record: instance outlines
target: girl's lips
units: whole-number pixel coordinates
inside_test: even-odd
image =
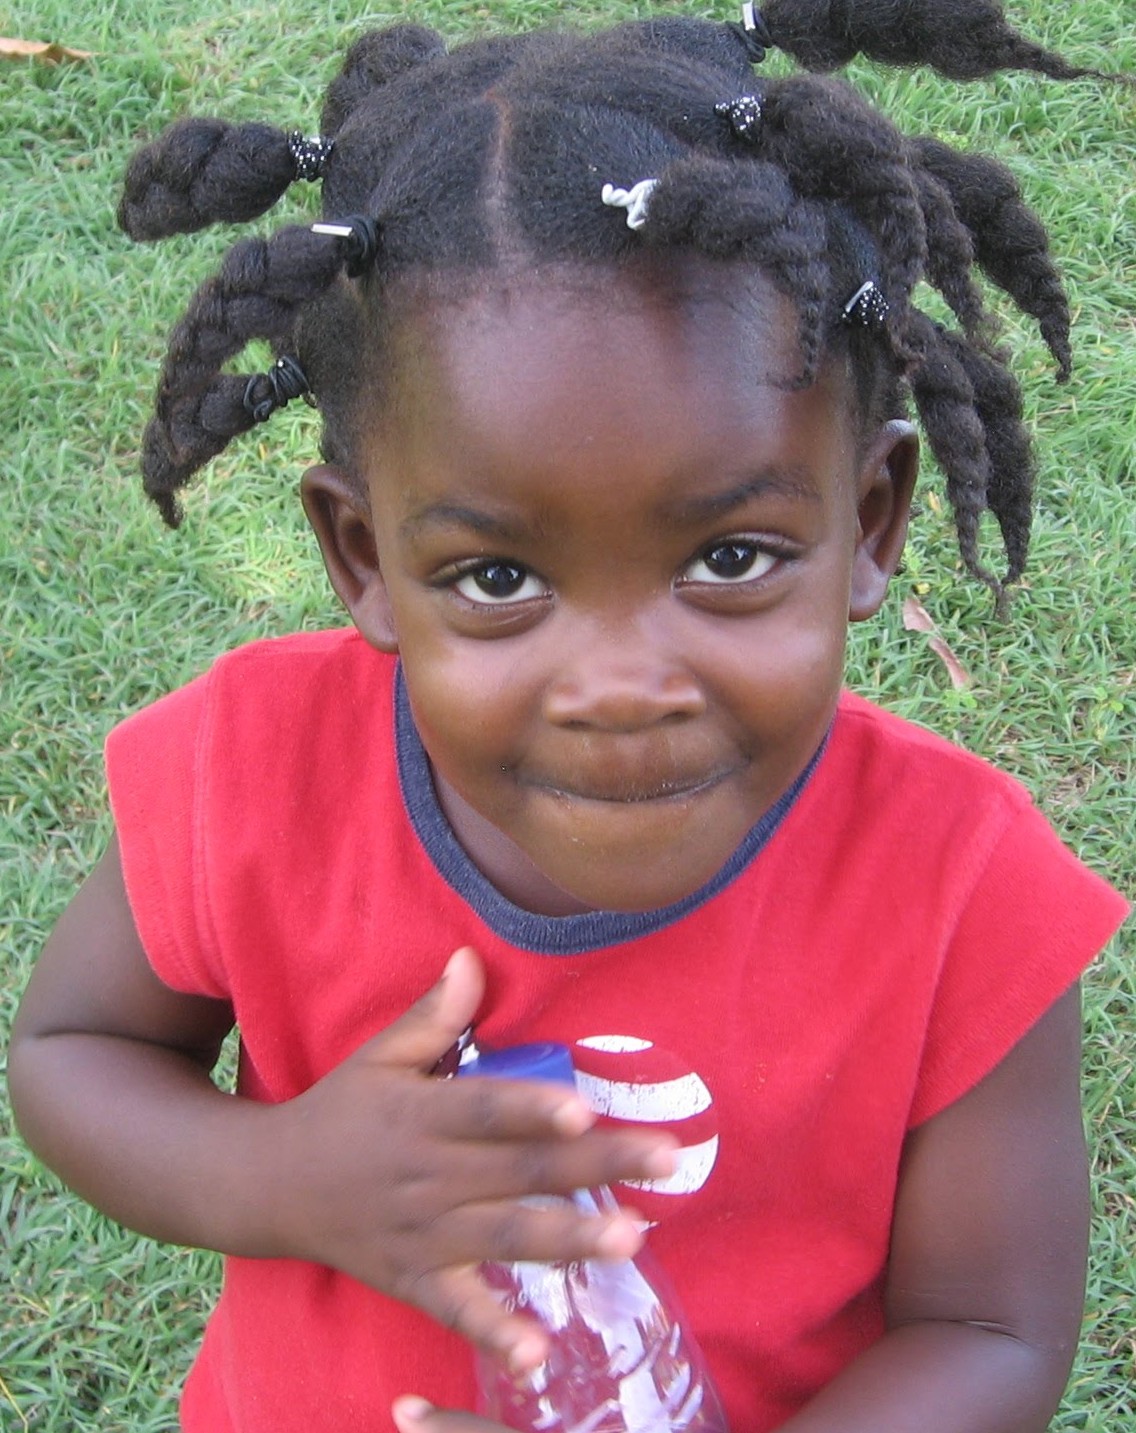
[[[527,783],[537,789],[566,800],[585,801],[617,805],[640,804],[654,802],[678,801],[702,794],[720,784],[732,774],[733,768],[722,768],[711,773],[667,778],[649,783],[618,784],[593,787],[583,782],[568,783],[551,781],[539,781]]]

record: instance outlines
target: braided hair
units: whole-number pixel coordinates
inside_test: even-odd
[[[308,387],[323,419],[323,454],[351,470],[360,372],[381,370],[382,333],[402,280],[466,284],[508,263],[626,264],[645,251],[684,251],[758,266],[795,303],[805,384],[834,345],[849,347],[865,425],[903,415],[909,394],[946,480],[964,564],[998,593],[1023,572],[1029,541],[1033,472],[1020,395],[974,277],[977,268],[1036,320],[1063,382],[1070,372],[1069,306],[1040,224],[1005,167],[924,136],[905,136],[846,84],[825,74],[860,54],[893,64],[927,63],[960,80],[1018,67],[1064,80],[1089,74],[1014,33],[992,0],[769,0],[745,27],[677,17],[627,23],[593,35],[545,32],[472,41],[451,51],[432,30],[406,23],[365,35],[353,45],[325,97],[319,142],[266,126],[193,118],[177,122],[130,163],[118,219],[132,239],[147,240],[262,215],[297,177],[322,177],[322,210],[331,234],[295,225],[237,243],[197,292],[172,334],[143,448],[144,486],[171,527],[181,521],[176,491],[228,442]],[[646,226],[633,229],[600,201],[601,182],[630,187],[655,178]],[[978,558],[979,521],[991,510],[1003,535],[1007,571],[998,580]],[[253,339],[268,339],[279,358],[267,375],[227,374],[223,367]],[[751,67],[778,46],[806,68],[785,78],[757,79]],[[956,324],[934,324],[912,301],[920,280],[939,290]]]

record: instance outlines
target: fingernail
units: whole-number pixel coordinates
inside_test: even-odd
[[[442,973],[439,983],[446,980],[456,966],[464,959],[466,948],[463,947],[453,952],[447,961]]]
[[[666,1177],[672,1175],[677,1167],[677,1151],[672,1147],[660,1147],[649,1153],[645,1158],[644,1165],[647,1175],[654,1177]]]
[[[596,1253],[603,1257],[614,1259],[628,1258],[637,1252],[642,1242],[639,1233],[628,1219],[622,1218],[607,1225],[599,1234],[596,1240]]]
[[[424,1398],[414,1395],[398,1398],[392,1406],[392,1414],[400,1427],[406,1424],[415,1424],[425,1419],[433,1410],[432,1405]]]
[[[566,1101],[552,1112],[551,1121],[557,1132],[568,1135],[580,1134],[590,1128],[595,1121],[596,1116],[584,1101],[573,1098]]]
[[[517,1374],[530,1372],[544,1361],[546,1350],[543,1338],[539,1336],[523,1335],[512,1347],[507,1356],[507,1362],[512,1372]]]

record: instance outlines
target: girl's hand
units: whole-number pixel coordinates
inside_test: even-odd
[[[663,1133],[597,1131],[591,1113],[573,1091],[547,1083],[478,1079],[442,1080],[428,1073],[473,1018],[484,993],[481,964],[470,950],[454,955],[442,980],[402,1017],[300,1097],[271,1106],[221,1092],[209,1077],[234,1013],[225,1002],[177,993],[159,982],[146,958],[126,893],[115,839],[55,927],[24,996],[8,1055],[13,1107],[30,1146],[79,1193],[111,1217],[154,1238],[251,1258],[294,1257],[329,1265],[420,1309],[523,1370],[545,1357],[547,1339],[535,1323],[506,1313],[478,1274],[482,1261],[628,1256],[642,1240],[628,1214],[586,1218],[566,1202],[534,1209],[525,1198],[668,1174],[673,1166],[673,1142]]]
[[[592,1113],[575,1092],[550,1083],[479,1079],[440,1080],[428,1073],[474,1017],[483,992],[483,970],[472,950],[455,952],[438,984],[404,1015],[304,1094],[268,1112],[275,1121],[276,1167],[268,1212],[280,1253],[332,1266],[395,1298],[414,1305],[483,1348],[505,1358],[518,1370],[536,1366],[548,1353],[545,1333],[529,1319],[506,1313],[477,1268],[484,1261],[626,1258],[636,1252],[642,1239],[630,1214],[584,1216],[567,1203],[535,1208],[524,1202],[530,1196],[570,1194],[574,1189],[662,1175],[673,1169],[673,1142],[667,1135],[594,1131]]]
[[[412,1395],[408,1395],[397,1400],[392,1407],[392,1413],[399,1433],[510,1433],[503,1426],[472,1414],[456,1410],[441,1410],[428,1403],[425,1399]]]

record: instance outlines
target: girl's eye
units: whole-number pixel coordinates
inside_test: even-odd
[[[512,562],[491,559],[468,569],[453,582],[453,589],[467,600],[482,605],[500,605],[523,602],[545,595],[546,589],[543,583],[525,568]]]
[[[732,537],[714,543],[693,560],[683,572],[682,580],[687,583],[712,584],[722,585],[756,580],[771,571],[778,564],[779,557],[754,539],[745,537]]]

